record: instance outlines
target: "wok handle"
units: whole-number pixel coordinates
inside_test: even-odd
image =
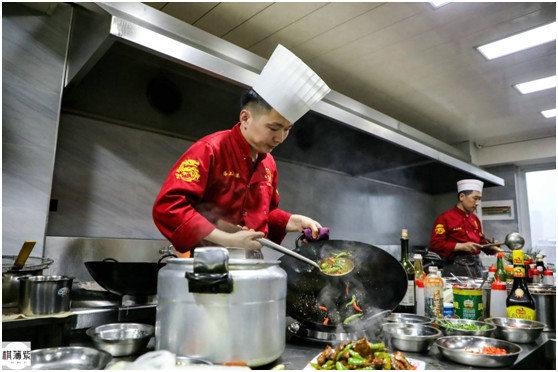
[[[295,252],[264,238],[260,238],[262,239],[257,239],[258,242],[264,246],[293,257],[303,261],[319,269],[320,269],[319,265],[315,262]]]

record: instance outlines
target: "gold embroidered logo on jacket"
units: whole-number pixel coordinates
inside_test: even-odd
[[[445,234],[445,229],[443,224],[437,224],[435,227],[435,233],[439,235],[441,235]]]
[[[178,168],[175,173],[175,178],[188,182],[196,182],[200,179],[200,175],[198,167],[200,163],[199,161],[190,159],[186,159],[188,160],[183,161]]]
[[[229,171],[225,170],[224,172],[223,170],[223,176],[226,177],[232,177],[239,178],[240,176],[238,172]]]
[[[272,182],[273,178],[271,170],[269,168],[265,167],[265,173],[264,178],[266,179],[266,183],[268,186],[272,186]]]

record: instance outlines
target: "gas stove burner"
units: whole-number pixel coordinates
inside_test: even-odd
[[[123,307],[128,307],[144,305],[151,305],[156,304],[156,295],[148,296],[138,296],[128,295],[124,295],[122,296],[121,305]]]
[[[366,335],[366,331],[348,332],[329,332],[310,329],[296,321],[294,321],[287,326],[287,330],[290,335],[301,340],[323,344],[328,343],[334,344],[345,341],[355,340]]]

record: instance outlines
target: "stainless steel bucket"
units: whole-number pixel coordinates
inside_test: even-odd
[[[19,302],[19,290],[20,284],[19,279],[23,277],[43,275],[43,270],[47,268],[53,261],[53,259],[37,257],[29,257],[26,262],[25,266],[19,270],[15,271],[11,270],[17,256],[9,255],[2,255],[2,307],[17,307]]]
[[[543,331],[553,331],[556,329],[555,325],[556,303],[556,287],[542,284],[533,284],[529,286],[529,290],[535,301],[536,309],[536,320],[546,325]]]
[[[19,307],[20,312],[25,315],[42,315],[59,313],[69,311],[70,307],[70,294],[73,278],[62,276],[29,276],[20,278]]]

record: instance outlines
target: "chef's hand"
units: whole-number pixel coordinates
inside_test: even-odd
[[[471,242],[467,242],[465,243],[457,243],[455,247],[454,251],[459,252],[464,252],[474,254],[478,253],[478,252],[482,247],[481,245],[476,243]]]
[[[302,215],[292,214],[286,226],[286,232],[302,232],[306,228],[311,228],[313,238],[317,238],[319,233],[318,229],[322,227],[320,223],[308,217]]]
[[[264,233],[256,231],[252,229],[248,230],[244,229],[233,233],[229,233],[215,228],[211,233],[204,238],[204,239],[216,244],[226,247],[236,247],[251,250],[256,250],[262,248],[261,244],[256,240],[265,237]]]

